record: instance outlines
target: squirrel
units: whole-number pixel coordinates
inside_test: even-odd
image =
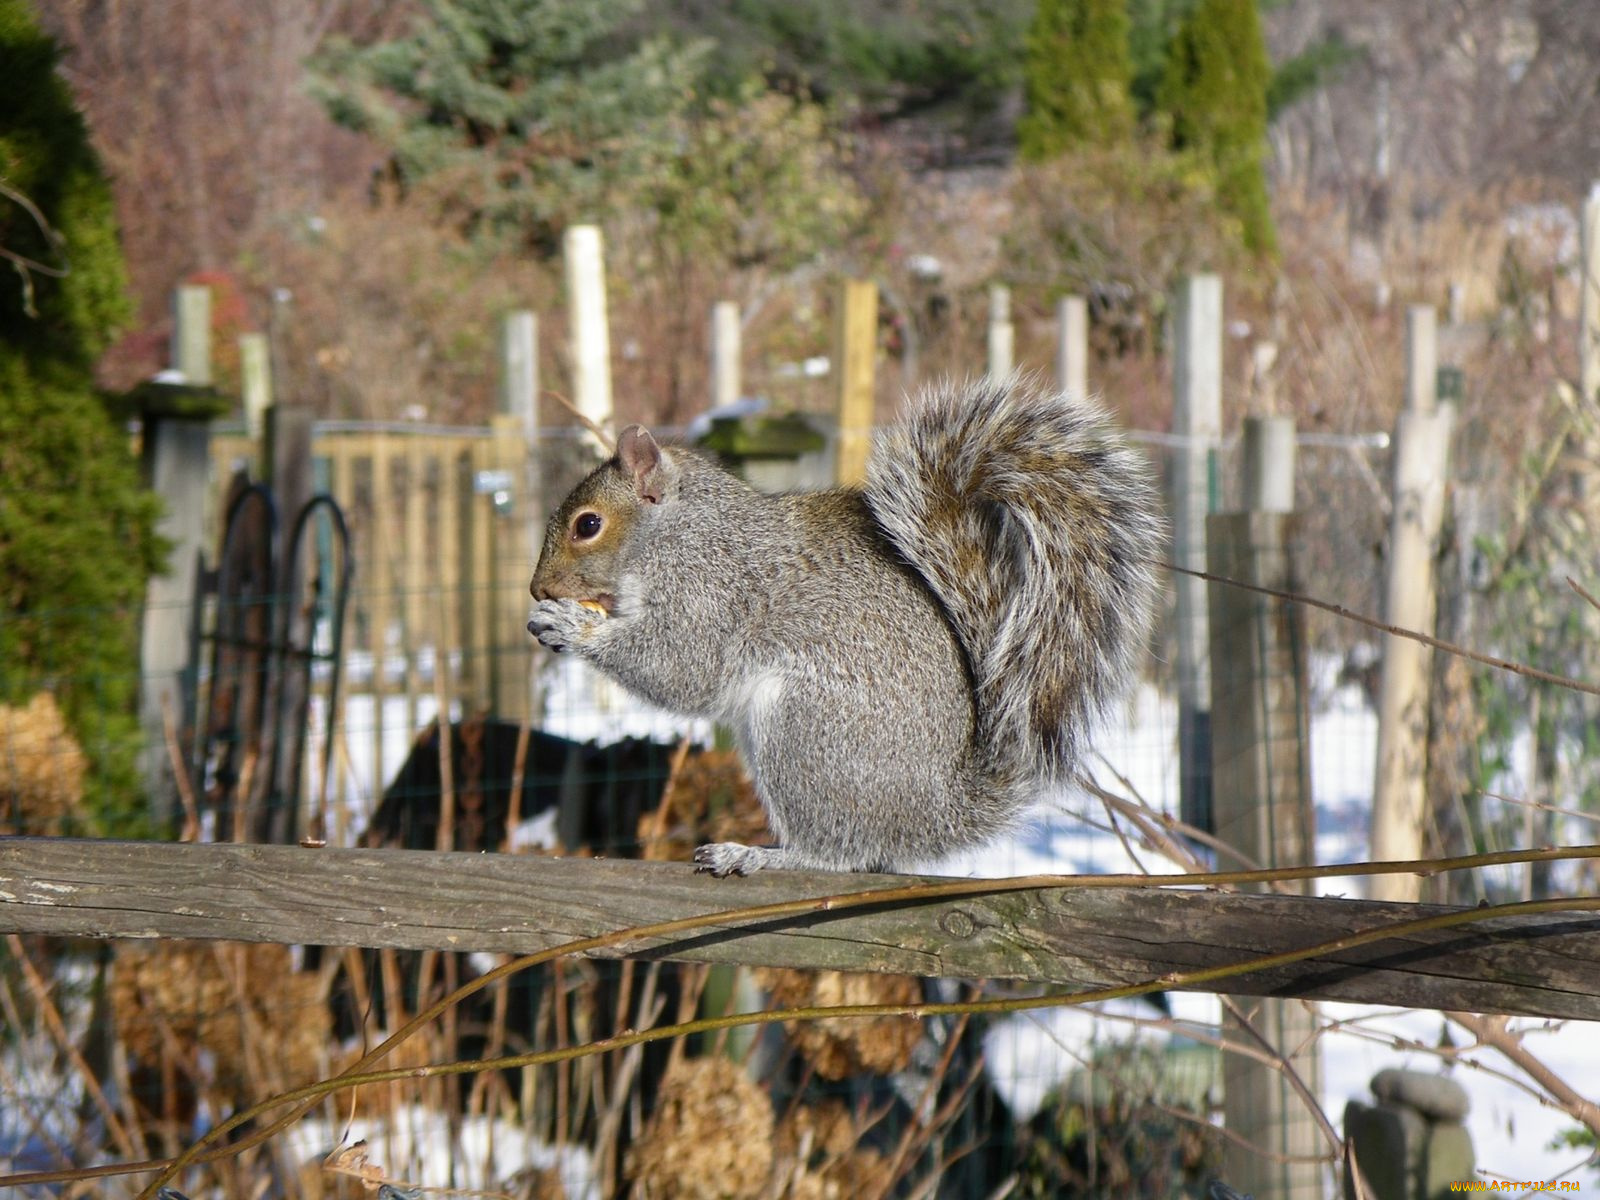
[[[553,651],[574,653],[649,703],[731,726],[778,844],[772,848],[720,842],[697,848],[695,866],[718,877],[780,867],[899,872],[992,839],[1016,825],[1041,788],[1071,776],[1097,718],[1127,684],[1148,635],[1164,528],[1148,466],[1091,401],[1050,390],[1029,376],[1013,375],[928,389],[872,449],[864,488],[765,495],[695,451],[663,447],[640,425],[622,431],[614,455],[579,484],[551,516],[532,581],[529,632]]]

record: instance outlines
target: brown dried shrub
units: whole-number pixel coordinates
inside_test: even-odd
[[[854,1197],[882,1195],[891,1179],[892,1167],[877,1150],[857,1146],[863,1130],[842,1101],[830,1100],[817,1105],[797,1107],[781,1121],[774,1139],[779,1172],[787,1179],[787,1186],[780,1194],[791,1200],[850,1200]]]
[[[922,1034],[920,1021],[914,1017],[890,1016],[866,1019],[846,1018],[794,1022],[791,1028],[792,1041],[820,1077],[834,1082],[861,1073],[888,1074],[905,1069]],[[908,1005],[922,1002],[921,985],[914,977],[871,973],[766,969],[756,972],[757,981],[769,991],[773,1005],[780,1008],[849,1005]]]
[[[739,1065],[723,1057],[680,1060],[665,1073],[646,1131],[627,1153],[626,1170],[642,1200],[751,1200],[766,1195],[773,1162],[773,1113],[769,1095],[746,1075]]]
[[[81,750],[71,734],[51,694],[40,692],[23,707],[0,706],[0,834],[54,835],[62,833],[72,817],[80,815],[86,762]]]
[[[174,941],[147,945],[119,944],[111,971],[109,994],[117,1035],[135,1062],[151,1066],[173,1052],[187,1059],[192,1071],[208,1056],[212,1064],[208,1085],[235,1102],[322,1077],[332,1024],[319,974],[293,971],[289,947],[276,945],[216,944]]]

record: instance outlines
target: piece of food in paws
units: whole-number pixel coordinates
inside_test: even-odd
[[[603,616],[609,615],[607,609],[600,601],[591,599],[578,600],[580,607],[584,608],[597,613]]]

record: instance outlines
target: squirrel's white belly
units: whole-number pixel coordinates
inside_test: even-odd
[[[788,681],[780,668],[769,668],[756,671],[732,681],[724,692],[721,719],[733,729],[740,743],[749,748],[760,743],[787,691]]]

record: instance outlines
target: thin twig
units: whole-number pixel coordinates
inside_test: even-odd
[[[1539,801],[1525,799],[1485,790],[1480,793],[1487,797],[1509,805],[1520,806],[1574,819],[1600,824],[1600,814],[1592,814]]]
[[[1543,1061],[1526,1048],[1520,1034],[1511,1032],[1506,1018],[1448,1011],[1444,1015],[1453,1022],[1470,1032],[1482,1043],[1493,1048],[1515,1064],[1559,1102],[1562,1108],[1594,1134],[1600,1135],[1600,1105],[1583,1097]]]
[[[67,1168],[76,1158],[46,1125],[43,1116],[31,1105],[19,1105],[23,1120],[31,1136]],[[9,1029],[20,1031],[26,1027],[9,979],[0,973],[0,1017],[4,1017]],[[13,1076],[8,1069],[5,1057],[0,1057],[0,1095],[23,1096],[28,1093],[21,1080]],[[14,1044],[17,1067],[30,1075],[39,1065],[28,1060],[34,1058],[25,1042],[20,1038]],[[125,1102],[129,1096],[124,1092]]]
[[[1151,821],[1170,833],[1161,835],[1158,844],[1174,861],[1189,864],[1194,871],[1202,869],[1202,861],[1168,834],[1176,833],[1206,845],[1221,857],[1225,856],[1232,859],[1245,869],[1261,869],[1262,864],[1228,843],[1197,827],[1156,809],[1137,792],[1128,777],[1101,755],[1101,762],[1138,802],[1132,803],[1103,789],[1093,779],[1085,780],[1085,789],[1131,815],[1137,811],[1148,815],[1140,820],[1147,826]]]
[[[546,389],[543,394],[554,399],[572,415],[601,443],[607,454],[614,454],[616,447],[615,438],[604,428],[594,421],[563,394],[554,390]]]
[[[1461,645],[1369,617],[1337,604],[1314,598],[1304,594],[1245,582],[1208,572],[1162,563],[1164,568],[1183,575],[1318,609],[1387,634],[1412,640],[1435,649],[1488,666],[1586,694],[1600,695],[1600,686],[1472,650]]]
[[[680,774],[684,767],[692,741],[687,735],[681,738],[670,763],[668,776],[662,790],[660,803],[655,811],[652,832],[641,840],[643,844],[641,848],[642,857],[646,860],[656,860],[663,852],[661,844],[665,839],[672,802]]]
[[[179,743],[170,695],[163,692],[161,699],[163,727],[170,763],[185,816],[184,825],[178,840],[184,843],[193,843],[200,841],[201,829],[198,807],[190,779],[183,760],[182,750]]]
[[[884,1200],[899,1180],[914,1147],[919,1152],[938,1127],[937,1112],[931,1116],[923,1115],[937,1098],[938,1091],[947,1076],[956,1050],[971,1018],[963,1014],[946,1041],[946,1045],[934,1070],[929,1073],[918,1102],[911,1110],[911,1119],[907,1123],[889,1161],[882,1185],[875,1194],[875,1200]]]
[[[56,1045],[82,1079],[85,1087],[115,1141],[124,1154],[135,1154],[134,1143],[83,1057],[81,1051],[71,1037],[42,977],[32,960],[19,936],[11,934],[6,937],[7,945],[22,974],[35,1007]]]
[[[1207,1132],[1219,1135],[1225,1140],[1243,1149],[1250,1154],[1266,1161],[1284,1165],[1305,1164],[1327,1164],[1337,1161],[1338,1154],[1310,1155],[1294,1155],[1269,1150],[1223,1125],[1214,1124],[1203,1115],[1181,1109],[1152,1098],[1142,1102],[1147,1106],[1178,1120],[1195,1125]]]
[[[1600,599],[1598,599],[1570,576],[1565,579],[1571,588],[1590,605],[1600,611]]]
[[[1224,995],[1219,998],[1224,1007],[1259,1046],[1278,1060],[1275,1068],[1286,1079],[1316,1123],[1336,1155],[1343,1141],[1320,1103],[1288,1056],[1277,1049],[1246,1014],[1233,997]],[[1282,998],[1285,1003],[1293,1002]]]
[[[1447,1063],[1469,1069],[1512,1086],[1547,1108],[1560,1107],[1550,1096],[1511,1072],[1494,1067],[1480,1060],[1467,1057],[1471,1051],[1478,1048],[1477,1044],[1459,1047],[1424,1043],[1416,1039],[1393,1033],[1374,1031],[1357,1027],[1359,1020],[1392,1018],[1393,1013],[1380,1013],[1365,1017],[1329,1023],[1319,1032],[1319,1036],[1336,1033],[1401,1053],[1414,1053],[1431,1055]]]
[[[522,849],[515,844],[515,832],[521,821],[521,808],[526,769],[526,761],[531,735],[530,723],[525,717],[519,724],[508,797],[507,813],[501,847],[503,852],[517,853]]]

